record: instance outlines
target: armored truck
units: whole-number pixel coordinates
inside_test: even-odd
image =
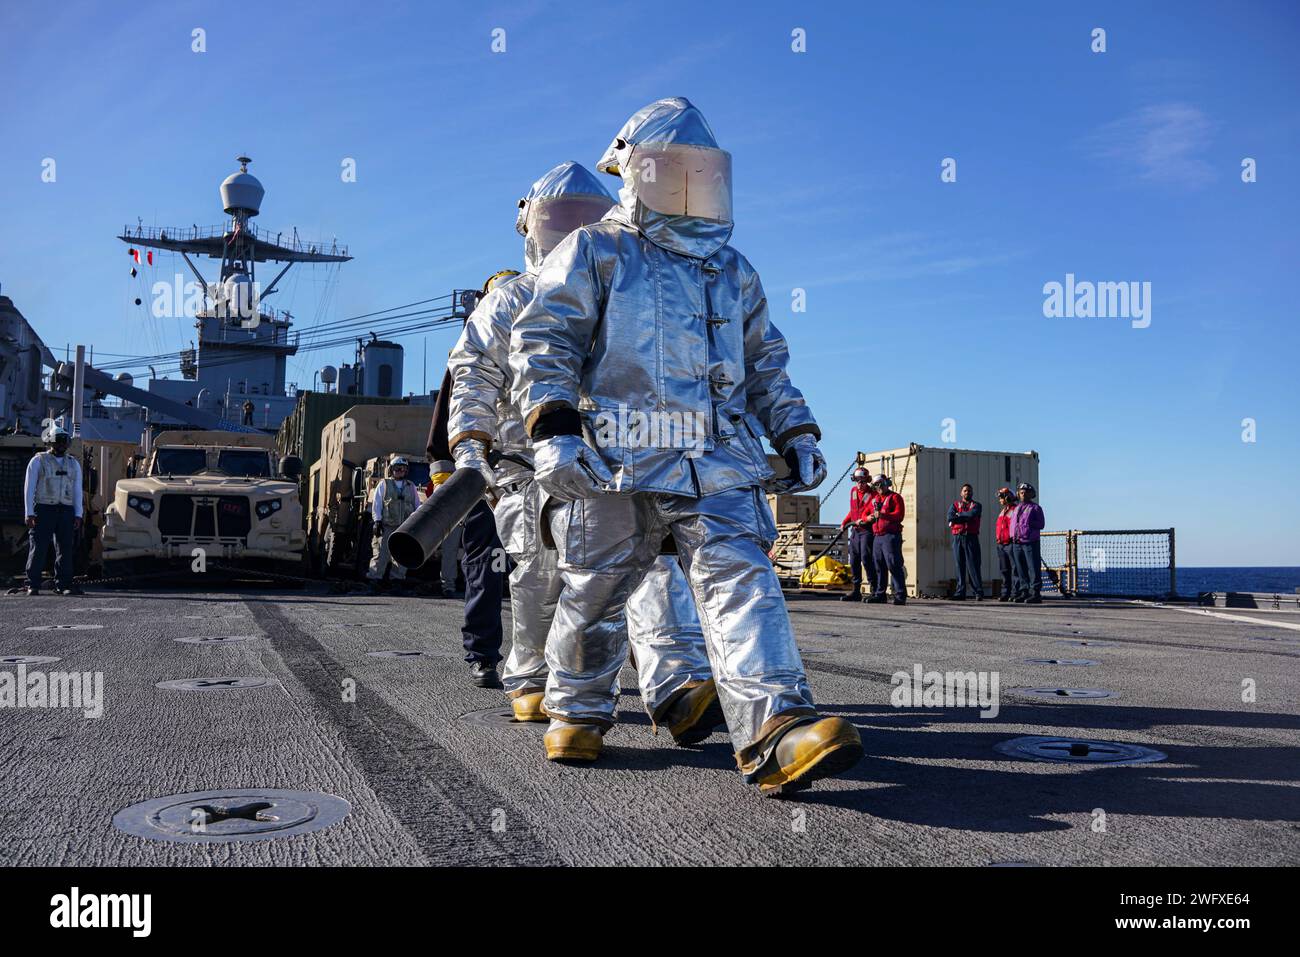
[[[289,455],[278,463],[273,450],[274,438],[268,435],[214,431],[169,431],[158,434],[144,463],[142,475],[117,482],[112,504],[107,509],[103,540],[103,558],[107,574],[113,574],[112,563],[130,559],[190,560],[196,548],[201,548],[208,559],[242,560],[259,559],[288,564],[287,571],[301,566],[306,538],[298,490],[301,461]]]

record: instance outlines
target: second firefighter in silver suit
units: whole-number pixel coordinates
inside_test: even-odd
[[[516,226],[525,239],[526,272],[495,283],[474,311],[450,357],[452,392],[448,426],[449,442],[458,467],[479,469],[499,497],[494,514],[502,545],[516,564],[510,576],[512,647],[504,667],[503,680],[517,720],[545,720],[542,701],[548,675],[547,642],[564,584],[557,563],[558,555],[541,522],[548,497],[532,479],[532,449],[510,395],[510,330],[515,318],[531,298],[543,259],[573,228],[599,220],[614,203],[597,178],[578,163],[563,163],[538,180],[520,203]],[[626,615],[619,608],[602,623],[602,638],[610,651],[600,678],[608,695],[614,695],[630,637],[644,704],[655,722],[666,725],[679,743],[690,743],[704,738],[722,719],[693,597],[676,558],[666,555],[656,559],[627,602]]]

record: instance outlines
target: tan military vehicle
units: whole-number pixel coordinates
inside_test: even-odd
[[[422,491],[430,478],[424,449],[432,418],[431,406],[356,405],[325,425],[321,432],[320,458],[310,466],[308,481],[308,541],[316,569],[323,575],[338,574],[363,577],[370,561],[372,529],[370,502],[377,483],[386,476],[388,462],[399,454],[409,461],[409,478]]]
[[[107,509],[103,540],[103,557],[107,574],[114,574],[113,563],[131,559],[191,560],[194,548],[201,548],[208,561],[260,559],[288,564],[289,573],[301,567],[305,541],[297,481],[302,463],[292,456],[277,464],[273,450],[274,438],[268,435],[195,430],[161,432],[155,439],[140,476],[118,481],[112,503]]]

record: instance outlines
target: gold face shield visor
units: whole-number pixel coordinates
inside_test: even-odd
[[[543,255],[547,254],[575,229],[599,221],[613,205],[609,197],[586,194],[567,194],[550,197],[542,197],[529,201],[524,220],[525,236],[535,243]]]
[[[730,154],[721,149],[670,143],[650,143],[634,145],[628,163],[638,199],[648,208],[664,215],[685,216],[728,223],[732,223],[732,170]]]

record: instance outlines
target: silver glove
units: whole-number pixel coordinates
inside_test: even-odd
[[[811,490],[821,484],[827,476],[826,462],[813,435],[805,433],[795,437],[786,446],[782,454],[790,468],[790,477],[773,483],[773,491],[778,494],[788,494]]]
[[[570,501],[602,494],[613,484],[613,477],[596,451],[578,435],[563,435],[541,440],[534,445],[535,480],[545,491],[558,500]]]
[[[499,497],[500,492],[495,471],[487,461],[488,445],[480,439],[464,439],[454,447],[453,456],[457,468],[467,468],[477,470],[485,479],[489,496],[494,498]]]

